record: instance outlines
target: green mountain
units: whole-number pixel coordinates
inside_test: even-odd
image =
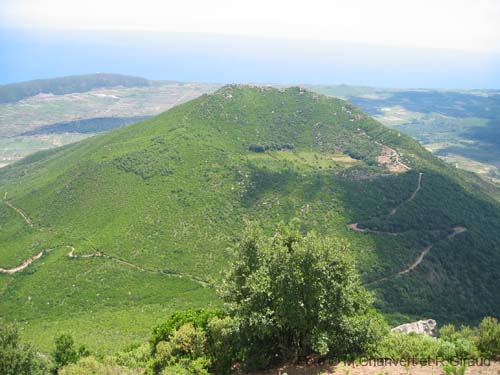
[[[474,321],[483,316],[498,314],[500,303],[500,206],[490,195],[495,189],[473,175],[457,171],[430,154],[410,137],[385,127],[349,103],[296,88],[280,89],[265,87],[225,86],[214,94],[202,96],[148,120],[57,149],[38,153],[0,170],[0,190],[4,199],[0,207],[0,316],[7,321],[20,321],[25,335],[46,349],[57,332],[67,331],[91,347],[112,350],[148,335],[152,326],[164,320],[169,312],[190,306],[219,306],[213,286],[230,261],[246,220],[259,220],[269,229],[279,221],[300,217],[304,227],[348,240],[366,286],[376,292],[378,306],[392,322],[415,317],[436,318],[440,323]]]
[[[71,93],[77,93],[86,92],[98,88],[105,88],[121,86],[126,87],[139,87],[151,85],[151,82],[144,78],[115,74],[98,73],[96,74],[82,75],[48,79],[35,80],[10,84],[0,85],[0,103],[6,103],[18,101],[28,97],[37,95],[42,93],[47,94],[61,95]]]

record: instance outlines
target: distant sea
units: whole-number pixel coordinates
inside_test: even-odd
[[[271,38],[256,38],[201,34],[170,34],[147,32],[113,32],[34,29],[0,29],[0,84],[34,79],[100,72],[128,74],[154,79],[227,83],[232,82],[250,83],[254,82],[269,83],[345,84],[405,88],[500,89],[500,55],[449,50],[414,49],[372,45],[363,45]]]

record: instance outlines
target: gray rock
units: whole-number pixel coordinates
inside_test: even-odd
[[[391,331],[393,332],[412,333],[421,334],[429,336],[435,336],[437,324],[435,320],[431,319],[426,320],[420,320],[420,321],[403,324],[392,329]]]

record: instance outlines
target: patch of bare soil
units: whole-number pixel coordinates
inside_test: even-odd
[[[248,375],[338,375],[443,375],[445,374],[440,365],[414,365],[406,367],[401,365],[355,365],[351,365],[347,366],[342,364],[337,366],[321,365],[285,366],[275,369],[262,372],[256,372],[245,374]],[[500,362],[487,362],[470,365],[467,368],[465,375],[500,375]]]
[[[382,151],[381,155],[377,157],[377,161],[379,165],[385,167],[392,173],[404,173],[412,169],[401,161],[401,155],[396,150],[377,142],[378,145],[382,146]]]

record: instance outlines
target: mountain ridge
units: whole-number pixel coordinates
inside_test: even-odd
[[[121,86],[126,87],[142,87],[152,85],[151,81],[144,78],[118,74],[106,73],[94,73],[96,74],[78,75],[44,79],[40,79],[15,83],[0,85],[0,103],[9,103],[18,101],[33,96],[40,94],[50,94],[59,95],[73,93],[79,93],[89,91],[93,89]]]

